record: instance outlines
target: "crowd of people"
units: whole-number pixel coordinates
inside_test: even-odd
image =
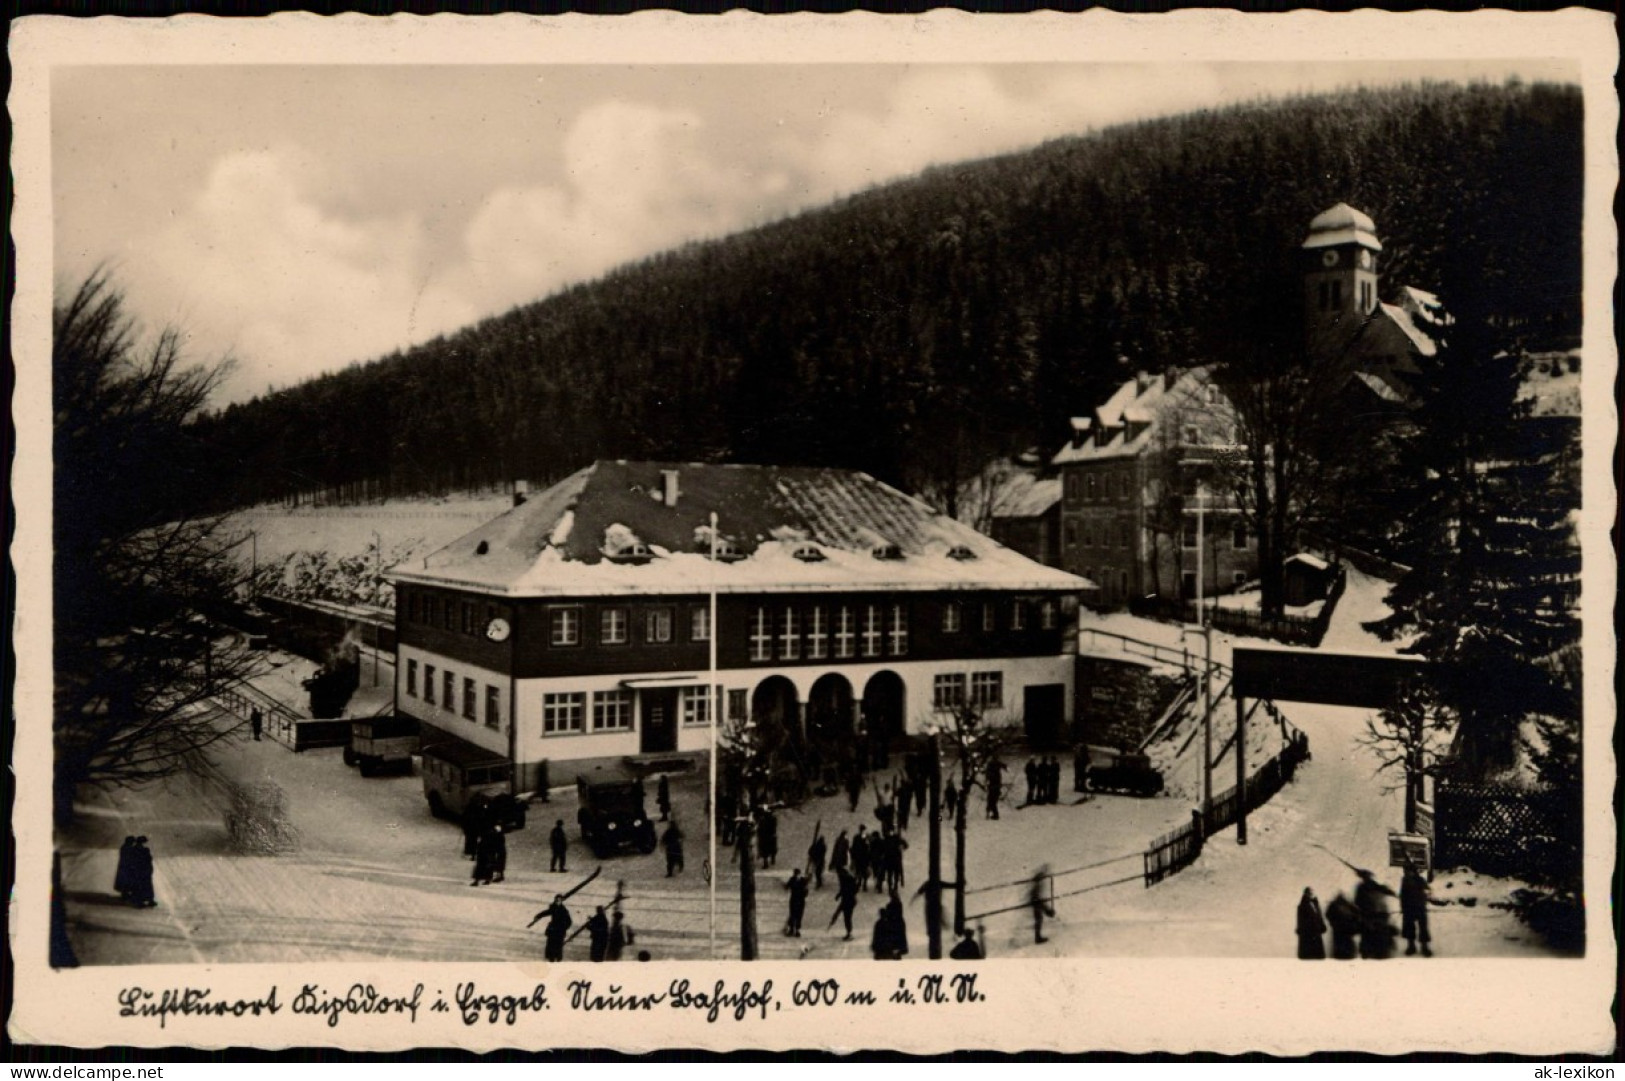
[[[1323,909],[1312,888],[1304,888],[1296,915],[1297,957],[1307,960],[1327,959],[1326,932],[1331,932],[1330,958],[1341,960],[1366,959],[1379,960],[1393,957],[1398,936],[1406,940],[1406,955],[1433,956],[1428,907],[1431,899],[1427,881],[1415,866],[1406,866],[1398,893],[1402,924],[1397,931],[1392,922],[1391,901],[1396,895],[1394,890],[1377,880],[1371,871],[1359,868],[1352,898],[1345,892],[1339,892]]]

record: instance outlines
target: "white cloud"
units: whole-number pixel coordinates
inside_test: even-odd
[[[294,147],[230,152],[215,163],[196,202],[152,240],[147,289],[168,301],[164,309],[184,308],[191,337],[203,343],[222,340],[239,361],[229,398],[259,392],[271,381],[283,385],[458,325],[478,315],[465,301],[426,285],[421,267],[425,238],[416,216],[346,218],[325,208],[320,193],[344,181],[330,176]]]
[[[733,231],[758,216],[765,201],[774,199],[785,184],[782,174],[770,171],[758,174],[716,160],[699,138],[703,122],[695,112],[611,100],[585,109],[573,121],[562,142],[564,176],[557,184],[504,186],[492,192],[475,213],[464,234],[467,264],[457,275],[459,291],[492,310],[538,297],[568,283],[593,277],[622,263],[694,239]]]

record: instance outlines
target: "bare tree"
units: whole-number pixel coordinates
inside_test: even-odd
[[[1403,786],[1405,793],[1404,823],[1407,830],[1415,829],[1417,800],[1421,797],[1425,777],[1434,775],[1438,764],[1446,756],[1459,719],[1439,699],[1435,690],[1424,681],[1401,689],[1395,703],[1367,719],[1367,731],[1360,741],[1375,751],[1379,759],[1378,773],[1399,774],[1401,778],[1384,789],[1390,791]]]
[[[97,271],[53,310],[54,517],[55,803],[59,817],[70,816],[76,791],[84,784],[135,786],[206,765],[207,751],[232,731],[207,705],[213,694],[244,676],[251,663],[245,644],[217,621],[241,581],[231,550],[236,545],[214,518],[192,516],[208,451],[191,443],[189,427],[228,368],[185,366],[181,354],[182,333],[171,327],[146,340],[105,271]]]
[[[959,793],[954,817],[955,841],[954,922],[955,934],[963,934],[965,924],[967,810],[975,791],[988,792],[989,768],[1014,741],[1021,728],[1020,718],[1000,714],[1001,725],[991,724],[988,709],[966,700],[932,716],[930,724],[951,750],[959,769]]]

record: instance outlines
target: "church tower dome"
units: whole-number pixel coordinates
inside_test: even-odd
[[[1306,325],[1312,347],[1340,327],[1352,328],[1377,308],[1377,255],[1383,250],[1372,218],[1342,201],[1317,215],[1310,223],[1308,236],[1302,244]]]

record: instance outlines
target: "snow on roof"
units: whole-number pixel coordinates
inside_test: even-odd
[[[1039,517],[1051,509],[1060,500],[1062,493],[1062,483],[1059,477],[1039,478],[1029,473],[1017,473],[1008,478],[993,515],[997,519],[1018,519]]]
[[[1212,384],[1210,368],[1197,367],[1144,381],[1133,379],[1125,381],[1096,412],[1102,425],[1113,430],[1104,440],[1085,439],[1080,447],[1068,443],[1050,459],[1055,465],[1136,457],[1153,445],[1156,424],[1170,411],[1189,407],[1195,420],[1220,418],[1221,426],[1227,426],[1234,409],[1221,391],[1216,402],[1206,402],[1205,388]]]
[[[864,473],[820,468],[599,461],[427,557],[392,568],[390,578],[521,596],[563,596],[729,592],[871,590],[1014,589],[1075,592],[1091,586],[1086,580],[1037,563]],[[606,537],[624,532],[647,545],[651,559],[617,563],[600,550]],[[710,560],[707,525],[715,512],[719,530],[745,557],[729,563]],[[681,472],[680,496],[671,507],[659,498],[663,468]],[[815,544],[827,558],[813,563],[796,558],[797,548]],[[876,558],[874,552],[894,545],[903,558]]]
[[[1403,286],[1400,290],[1400,306],[1425,322],[1437,326],[1449,321],[1441,300],[1436,294],[1411,286]]]
[[[1411,312],[1400,306],[1384,302],[1379,304],[1379,309],[1396,326],[1404,333],[1419,354],[1425,356],[1434,356],[1437,351],[1437,346],[1433,339],[1415,324]]]
[[[1389,382],[1374,372],[1362,371],[1356,371],[1354,377],[1380,399],[1387,402],[1396,403],[1403,403],[1406,399],[1406,395]]]
[[[1287,559],[1286,563],[1301,563],[1318,570],[1325,570],[1329,568],[1327,561],[1311,553],[1301,552],[1295,554]]]
[[[1376,235],[1376,227],[1371,217],[1341,201],[1315,217],[1310,224],[1309,235],[1302,245],[1303,249],[1315,249],[1351,243],[1358,243],[1375,251],[1381,251],[1382,247]]]

